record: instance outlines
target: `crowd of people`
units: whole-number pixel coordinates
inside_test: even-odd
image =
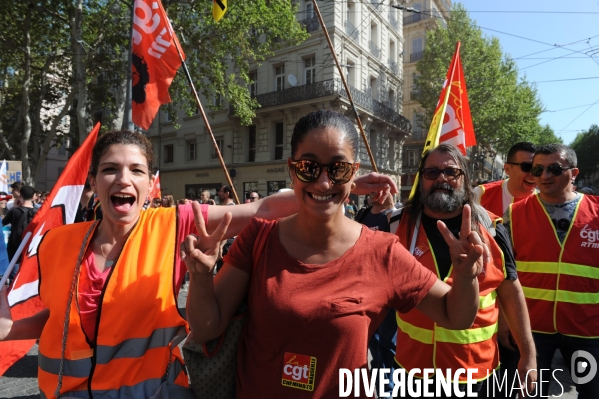
[[[472,187],[467,160],[454,146],[442,144],[423,155],[415,195],[403,204],[395,203],[396,186],[389,177],[375,173],[357,177],[359,136],[352,122],[342,114],[320,109],[300,118],[292,133],[289,163],[291,190],[264,198],[252,191],[245,204],[234,204],[231,187],[223,185],[217,193],[220,205],[215,205],[209,191],[202,192],[199,201],[175,201],[171,194],[146,202],[154,184],[152,144],[141,134],[121,130],[102,136],[94,147],[87,191],[81,201],[81,222],[50,230],[39,245],[40,296],[46,308],[30,318],[12,321],[4,287],[0,296],[0,340],[39,339],[38,381],[43,397],[151,397],[165,381],[185,388],[189,381],[176,342],[191,331],[196,342],[203,343],[222,335],[242,301],[247,300],[249,315],[238,344],[236,397],[337,398],[340,391],[340,369],[358,370],[364,368],[402,370],[424,379],[425,369],[473,369],[474,386],[468,386],[466,374],[455,378],[460,390],[472,389],[480,397],[510,397],[534,392],[546,396],[550,374],[552,355],[559,348],[570,366],[582,350],[595,360],[599,355],[599,198],[573,190],[578,171],[576,153],[562,144],[539,146],[519,142],[509,151],[504,169],[508,179]],[[575,378],[580,399],[599,397],[599,376]],[[179,313],[176,299],[187,272],[189,276],[186,316]],[[359,210],[349,194],[365,195],[368,205]],[[392,378],[376,394],[384,398],[396,387]],[[400,397],[422,397],[412,386]],[[224,242],[236,238],[222,259]],[[31,201],[28,190],[21,187],[22,201]],[[493,385],[498,379],[508,381],[502,390]],[[463,396],[445,392],[441,397]]]

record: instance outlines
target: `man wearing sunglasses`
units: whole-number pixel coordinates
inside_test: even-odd
[[[559,348],[571,370],[580,399],[599,397],[599,377],[596,369],[599,353],[599,198],[578,193],[573,190],[573,182],[578,174],[576,153],[570,148],[561,144],[552,144],[539,147],[534,157],[531,171],[540,192],[512,205],[504,217],[511,225],[512,240],[517,267],[526,298],[538,356],[538,369],[550,369],[555,350]],[[548,384],[545,380],[541,385],[541,395],[547,395]],[[591,370],[585,375],[580,374],[585,368],[591,364]],[[545,371],[543,380],[548,378],[549,373]]]
[[[479,232],[488,246],[491,256],[484,272],[478,275],[480,303],[479,311],[474,325],[469,329],[456,332],[442,329],[416,310],[405,313],[397,313],[398,326],[396,356],[396,366],[411,370],[437,367],[441,369],[479,369],[473,376],[480,382],[473,388],[486,398],[487,386],[491,397],[508,397],[510,393],[505,383],[501,390],[494,381],[500,381],[502,377],[493,375],[499,364],[500,357],[497,346],[498,308],[500,304],[522,354],[519,366],[520,375],[525,376],[527,371],[535,368],[535,357],[534,344],[530,330],[524,297],[518,278],[507,232],[496,216],[493,221],[490,215],[476,203],[472,192],[466,159],[455,146],[442,144],[423,156],[419,170],[418,190],[405,206],[396,232],[402,244],[425,266],[437,274],[438,278],[451,284],[453,280],[453,270],[448,246],[438,231],[438,222],[442,221],[457,237],[461,227],[463,213],[468,212],[471,216],[471,228]],[[527,390],[532,391],[535,371],[529,374]],[[511,388],[513,381],[509,381],[507,385]]]
[[[532,166],[532,160],[536,149],[533,143],[527,142],[519,142],[512,146],[508,152],[507,157],[507,161],[504,165],[504,171],[508,179],[477,186],[474,191],[478,201],[483,207],[496,215],[501,216],[504,214],[510,204],[518,201],[532,194],[535,189],[535,182],[533,177],[530,173]]]

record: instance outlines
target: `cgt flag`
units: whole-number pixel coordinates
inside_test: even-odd
[[[212,11],[213,19],[217,22],[221,20],[224,16],[226,13],[228,8],[227,5],[227,0],[213,0],[213,6]]]
[[[135,0],[132,30],[132,119],[134,124],[145,130],[149,128],[161,104],[170,103],[171,99],[167,91],[177,71],[185,57],[182,51],[180,57],[175,46],[181,49],[161,2],[157,0]]]
[[[459,52],[460,48],[460,42],[458,42],[451,62],[429,130],[423,150],[422,155],[442,143],[454,145],[466,156],[466,147],[477,145],[468,101],[466,85],[460,56]],[[410,195],[410,199],[414,195],[417,185],[419,176],[417,175]]]
[[[8,295],[8,299],[13,320],[25,318],[35,314],[44,308],[38,294],[39,282],[37,250],[42,237],[49,229],[63,225],[73,223],[90,166],[92,149],[95,144],[100,127],[98,122],[82,145],[70,159],[50,194],[24,233],[33,232],[32,238],[25,247],[20,270]],[[0,342],[0,376],[4,373],[9,367],[26,354],[35,342],[35,340],[15,341]]]

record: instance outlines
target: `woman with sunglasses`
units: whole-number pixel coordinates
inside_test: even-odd
[[[291,141],[291,158],[287,161],[291,172],[293,190],[299,203],[298,214],[271,222],[255,219],[241,232],[225,259],[225,264],[213,281],[211,270],[218,254],[218,244],[227,227],[226,218],[212,235],[206,234],[201,216],[195,219],[200,237],[188,236],[182,246],[181,251],[191,275],[187,306],[188,318],[196,342],[207,342],[223,333],[236,309],[247,294],[250,315],[239,342],[237,381],[237,397],[306,397],[307,390],[313,398],[338,398],[341,367],[352,370],[367,367],[367,341],[391,307],[404,313],[416,306],[446,328],[462,329],[470,326],[478,309],[478,285],[476,277],[482,269],[482,244],[478,235],[470,231],[469,212],[458,241],[444,226],[439,226],[448,241],[459,276],[452,289],[419,264],[403,247],[396,236],[371,230],[344,216],[343,208],[359,166],[357,159],[359,136],[352,122],[341,114],[328,110],[319,110],[303,117],[296,123]],[[256,239],[263,231],[268,231],[266,238]],[[260,253],[252,253],[256,245]]]

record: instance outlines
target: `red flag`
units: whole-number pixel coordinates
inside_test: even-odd
[[[70,159],[50,194],[24,233],[31,231],[33,235],[25,248],[19,272],[8,295],[8,299],[13,320],[21,319],[35,314],[44,308],[38,294],[39,282],[37,251],[41,238],[49,229],[62,225],[73,223],[78,207],[83,189],[90,168],[92,149],[95,144],[100,127],[99,122],[87,137],[83,144]],[[15,341],[0,342],[0,376],[4,373],[9,367],[26,354],[35,342],[35,340]]]
[[[132,119],[135,124],[145,130],[149,128],[161,104],[171,102],[168,89],[177,71],[185,57],[160,0],[135,0],[132,33]],[[175,46],[181,50],[181,58],[179,55]]]
[[[456,49],[449,67],[446,77],[424,146],[422,154],[436,147],[441,143],[444,143],[456,146],[466,156],[466,148],[472,146],[476,145],[475,135],[468,101],[466,85],[460,56],[459,52],[460,48],[460,41],[456,45]],[[417,189],[419,177],[417,173],[415,181],[410,194],[411,199]]]
[[[157,171],[155,176],[154,185],[149,194],[149,197],[150,201],[156,198],[161,198],[161,193],[160,182],[159,171]]]

